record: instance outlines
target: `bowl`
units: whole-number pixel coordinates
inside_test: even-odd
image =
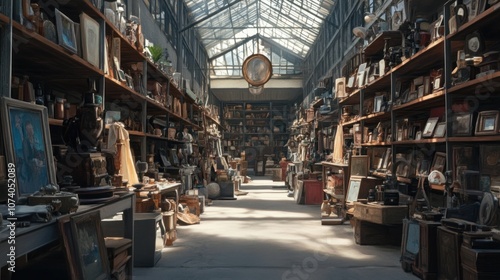
[[[146,185],[142,183],[139,183],[131,185],[136,189],[140,189]]]

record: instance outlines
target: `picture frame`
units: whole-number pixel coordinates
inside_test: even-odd
[[[446,122],[441,122],[437,124],[433,135],[434,138],[440,138],[445,137],[446,131]]]
[[[78,272],[77,273],[79,277],[76,279],[87,279],[106,280],[110,279],[110,274],[108,261],[104,238],[101,226],[101,219],[99,210],[87,213],[70,217],[71,231],[71,237],[74,239],[79,241],[74,243],[74,251],[76,258],[75,262],[77,265]]]
[[[48,119],[48,112],[46,107],[6,97],[2,97],[0,100],[2,130],[7,162],[15,164],[17,198],[27,196],[38,191],[43,187],[49,184],[57,185],[56,172],[52,149]]]
[[[350,163],[350,176],[353,176],[364,177],[368,176],[369,164],[369,156],[367,155],[357,155],[355,156],[351,156]]]
[[[435,128],[439,120],[439,118],[437,117],[432,117],[427,120],[426,124],[422,133],[422,137],[427,138],[429,138],[433,136]]]
[[[499,128],[499,121],[500,111],[496,110],[488,110],[490,111],[485,111],[479,112],[476,123],[475,131],[475,135],[493,135],[498,134]]]
[[[470,136],[472,133],[472,127],[473,117],[472,113],[466,112],[461,112],[459,113],[455,113],[452,117],[452,132],[453,136]]]
[[[425,159],[421,159],[417,161],[416,168],[416,175],[419,176],[427,176],[429,173],[430,164],[429,160]]]
[[[372,97],[370,98],[366,98],[363,102],[363,109],[364,115],[369,115],[373,113],[374,111],[374,98]]]
[[[383,95],[379,95],[374,97],[374,107],[373,112],[375,113],[382,112],[382,106],[384,101],[384,97]]]
[[[82,50],[82,57],[91,64],[95,66],[96,68],[100,68],[99,49],[101,47],[95,47],[100,45],[100,26],[98,22],[85,13],[80,13],[80,27]]]
[[[490,175],[492,183],[496,177],[500,176],[500,145],[480,145],[480,153],[479,157],[481,160],[480,170],[482,175]]]
[[[66,261],[69,272],[70,279],[73,280],[79,279],[79,277],[77,269],[78,265],[75,257],[75,251],[74,246],[76,242],[72,234],[70,219],[70,215],[64,215],[58,219],[58,225],[62,243],[65,249]]]
[[[347,193],[346,202],[354,202],[358,200],[358,197],[361,185],[361,178],[350,178]]]
[[[73,21],[59,10],[55,7],[56,26],[58,38],[59,45],[63,46],[66,49],[76,54],[78,53],[77,41],[76,36],[75,25]]]
[[[336,98],[343,98],[347,97],[346,86],[346,78],[344,77],[340,77],[342,78],[337,78],[335,81]]]
[[[440,172],[444,172],[445,171],[446,163],[446,153],[440,152],[436,152],[431,166],[430,171],[432,171],[436,170]]]

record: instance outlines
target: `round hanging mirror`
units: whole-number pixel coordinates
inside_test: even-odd
[[[272,75],[272,67],[271,63],[268,58],[261,54],[255,54],[248,57],[244,62],[242,66],[242,70],[244,79],[251,85],[255,87],[258,87],[268,82]]]

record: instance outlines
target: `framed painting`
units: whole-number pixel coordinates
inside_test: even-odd
[[[93,212],[87,213],[71,217],[71,236],[74,241],[73,245],[75,252],[76,259],[74,261],[77,265],[78,271],[77,273],[79,277],[76,279],[90,279],[103,280],[110,279],[110,274],[108,261],[104,238],[102,231],[100,213],[98,210]]]
[[[361,178],[350,178],[349,184],[347,192],[347,196],[346,201],[349,202],[354,202],[358,200],[358,197],[361,185]]]
[[[75,25],[73,21],[56,8],[55,10],[56,24],[58,39],[59,44],[68,50],[76,54],[78,52]]]
[[[441,122],[437,124],[433,135],[434,138],[440,138],[445,137],[446,131],[446,122]]]
[[[455,113],[452,117],[452,130],[453,136],[470,136],[472,133],[472,127],[473,117],[472,113]]]
[[[475,131],[475,135],[493,135],[498,134],[499,126],[499,118],[500,114],[498,110],[493,110],[489,111],[485,111],[479,112],[476,124]]]
[[[43,187],[49,184],[57,184],[56,175],[49,129],[47,108],[42,106],[6,97],[2,97],[1,102],[1,115],[3,138],[5,144],[6,158],[7,163],[11,163],[15,164],[15,177],[17,189],[17,196],[27,196],[39,190]]]
[[[446,161],[446,154],[441,152],[436,152],[434,158],[430,171],[434,171],[435,170],[439,171],[443,173],[445,171]]]
[[[364,177],[368,176],[369,162],[369,156],[367,155],[360,155],[358,156],[353,156],[351,157],[350,168],[350,176],[360,176]]]
[[[424,128],[422,135],[422,137],[432,137],[434,131],[439,119],[438,117],[432,117],[430,118],[429,118]]]
[[[96,67],[100,68],[99,52],[100,40],[100,26],[98,22],[86,14],[81,12],[80,17],[80,29],[82,45],[82,54],[83,58]]]

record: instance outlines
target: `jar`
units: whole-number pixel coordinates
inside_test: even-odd
[[[65,99],[61,98],[56,98],[56,101],[54,107],[54,117],[57,119],[64,119],[65,115],[64,116],[65,108]]]

